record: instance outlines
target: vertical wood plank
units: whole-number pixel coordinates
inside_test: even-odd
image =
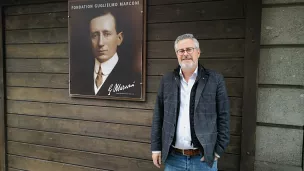
[[[5,135],[5,99],[5,93],[4,89],[5,84],[4,80],[4,33],[3,14],[3,9],[1,1],[0,3],[0,171],[5,171],[6,169],[6,161],[5,157],[6,149],[6,145],[5,140],[6,142]]]
[[[245,46],[244,72],[245,79],[244,77],[243,108],[242,127],[241,154],[240,171],[254,171],[255,149],[255,141],[257,110],[257,93],[258,85],[257,81],[259,60],[260,44],[261,22],[262,0],[247,0],[244,1],[246,21]]]

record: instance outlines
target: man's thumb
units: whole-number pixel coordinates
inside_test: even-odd
[[[161,164],[161,155],[159,155],[159,164]]]

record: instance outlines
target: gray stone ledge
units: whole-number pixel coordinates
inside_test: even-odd
[[[262,3],[265,4],[284,4],[299,3],[304,2],[304,0],[263,0]]]
[[[253,170],[258,171],[302,171],[302,168],[298,166],[281,165],[277,163],[272,163],[260,161],[255,161],[255,169]]]

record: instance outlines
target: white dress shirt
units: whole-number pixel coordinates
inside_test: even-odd
[[[191,90],[195,82],[197,75],[197,69],[198,71],[197,67],[196,69],[187,82],[184,77],[181,70],[180,71],[180,78],[181,76],[180,83],[181,81],[180,88],[180,107],[176,131],[176,139],[174,147],[176,148],[183,149],[195,149],[191,143],[191,139],[190,118],[190,102]]]
[[[112,57],[108,60],[105,62],[101,63],[95,58],[94,76],[94,80],[93,80],[95,95],[96,95],[102,86],[103,84],[106,80],[108,76],[114,68],[117,63],[119,59],[117,53],[115,53],[113,57]],[[95,82],[99,68],[100,65],[101,67],[103,75],[102,78],[103,79],[102,83],[98,88],[95,83]]]

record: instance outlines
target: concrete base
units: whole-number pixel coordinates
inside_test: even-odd
[[[257,161],[255,163],[255,171],[303,171],[301,167],[294,166],[282,165],[272,163]]]

